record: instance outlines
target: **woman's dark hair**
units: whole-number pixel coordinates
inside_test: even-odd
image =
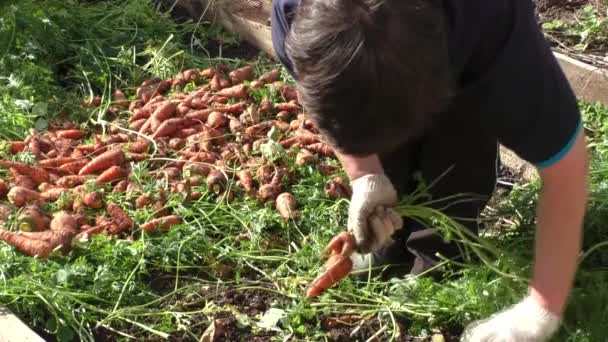
[[[420,135],[430,122],[432,114],[439,113],[448,99],[450,76],[444,13],[437,0],[301,0],[285,42],[286,52],[292,63],[302,103],[306,112],[316,123],[333,145],[343,153],[362,155],[387,151],[412,138]]]

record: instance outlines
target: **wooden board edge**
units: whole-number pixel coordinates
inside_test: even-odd
[[[0,306],[0,342],[45,342],[45,340],[32,330],[22,321],[16,316],[10,312],[7,308]]]

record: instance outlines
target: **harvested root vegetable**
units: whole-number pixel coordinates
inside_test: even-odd
[[[39,201],[44,200],[38,192],[25,188],[17,186],[11,188],[7,195],[8,201],[18,207],[22,207],[27,203]]]
[[[252,66],[247,66],[231,71],[228,75],[233,85],[234,84],[238,84],[242,83],[247,80],[251,80],[252,75],[253,77],[253,72],[254,70]]]
[[[28,205],[20,214],[17,219],[19,230],[26,232],[38,232],[46,230],[50,224],[50,220],[44,213],[37,205]]]
[[[40,258],[45,258],[49,256],[52,251],[59,247],[61,247],[65,253],[70,248],[72,239],[76,234],[76,228],[77,224],[75,219],[69,214],[65,212],[59,212],[54,217],[50,224],[51,230],[47,231],[27,233],[29,232],[20,233],[16,233],[4,230],[0,230],[0,239],[15,247],[23,253],[32,256],[36,256]]]
[[[50,188],[41,193],[40,196],[44,199],[50,201],[55,201],[60,198],[63,194],[69,191],[67,188],[61,187],[57,187],[53,188]]]
[[[207,124],[211,127],[214,128],[218,128],[222,127],[226,125],[227,121],[226,117],[222,113],[215,111],[211,113],[210,113],[207,120]]]
[[[185,126],[187,122],[187,118],[172,118],[166,120],[159,125],[152,135],[152,139],[158,139],[162,137],[170,136],[175,132]]]
[[[266,164],[260,167],[259,167],[257,171],[256,172],[256,176],[260,184],[267,184],[271,182],[273,178],[273,176],[274,168],[270,165]]]
[[[210,79],[214,77],[216,73],[216,70],[213,68],[209,68],[201,71],[200,76],[207,79]]]
[[[192,175],[195,175],[208,176],[211,171],[211,167],[207,165],[200,163],[188,163],[184,168],[184,173]]]
[[[335,200],[339,198],[350,198],[352,195],[352,190],[348,184],[344,180],[342,177],[337,176],[332,179],[326,184],[324,188],[325,192],[330,199]]]
[[[140,138],[128,146],[128,151],[134,153],[145,153],[148,149],[150,143],[147,139]]]
[[[19,141],[10,141],[8,142],[9,148],[9,152],[12,154],[16,154],[25,150],[27,144],[25,142]]]
[[[196,120],[203,122],[207,121],[207,120],[209,116],[213,111],[212,109],[204,109],[200,110],[192,111],[186,114],[185,117],[189,119]]]
[[[268,83],[272,83],[280,80],[280,71],[276,69],[274,69],[264,74],[260,77],[259,76],[258,81],[268,84]]]
[[[14,173],[13,176],[13,180],[15,185],[18,186],[28,189],[33,190],[35,190],[36,186],[36,185],[33,180],[29,177],[24,175]],[[45,183],[40,183],[43,184]]]
[[[19,174],[25,175],[31,178],[36,184],[40,184],[49,181],[49,175],[47,171],[40,167],[31,166],[27,164],[18,162],[10,161],[0,160],[0,166],[2,167],[15,169]]]
[[[310,151],[306,150],[301,150],[296,156],[295,162],[297,166],[312,165],[317,164],[318,162],[318,156],[311,153]]]
[[[353,264],[350,258],[354,251],[356,246],[356,242],[354,236],[348,232],[342,232],[331,240],[325,249],[325,253],[330,253],[329,257],[326,263],[324,272],[313,280],[306,293],[306,297],[315,297],[320,295],[327,289],[332,287],[351,272]]]
[[[294,196],[288,192],[284,192],[279,195],[276,199],[275,205],[277,210],[282,217],[287,220],[295,218],[298,214],[297,209],[297,202]]]
[[[163,122],[173,116],[176,110],[176,106],[170,102],[166,102],[157,108],[154,112],[150,118],[150,128],[154,133]]]
[[[0,179],[0,198],[1,198],[5,197],[8,192],[8,186],[6,182],[2,179]]]
[[[117,229],[109,229],[112,235],[116,235],[121,233],[132,228],[134,222],[129,216],[122,208],[117,205],[111,203],[107,205],[107,210],[111,217],[112,217]]]
[[[227,179],[225,175],[217,169],[212,169],[208,175],[206,181],[207,188],[213,192],[213,193],[217,194],[223,191],[226,187]]]
[[[122,193],[127,191],[127,187],[129,184],[127,180],[121,180],[115,185],[114,186],[112,190],[112,193]]]
[[[57,137],[60,138],[64,139],[77,140],[81,139],[86,136],[86,132],[83,131],[78,129],[69,129],[65,130],[62,130],[57,132]]]
[[[318,163],[317,168],[322,175],[326,175],[326,176],[330,175],[334,173],[338,170],[338,167],[333,165],[325,164],[319,164]]]
[[[283,173],[278,168],[274,174],[272,179],[270,183],[261,185],[258,190],[258,199],[263,202],[274,201],[278,196],[281,192],[281,182],[283,177]]]
[[[106,152],[105,152],[91,160],[88,164],[79,171],[78,175],[86,175],[110,168],[112,166],[120,166],[125,160],[125,154],[120,150],[111,150]]]
[[[296,112],[302,109],[300,107],[297,103],[293,102],[289,102],[287,103],[278,103],[274,104],[274,108],[279,111],[292,112]]]
[[[102,208],[104,203],[104,199],[103,195],[99,192],[97,191],[93,191],[95,192],[90,192],[84,195],[82,199],[82,203],[86,206],[93,209],[100,209]]]
[[[80,232],[75,236],[75,239],[89,238],[90,237],[97,234],[104,232],[108,226],[109,225],[99,225],[92,227],[88,226],[84,226],[80,227],[82,228]]]
[[[62,165],[68,163],[73,162],[77,159],[70,157],[57,157],[55,158],[47,159],[39,161],[38,165],[45,168],[56,168]]]
[[[254,192],[254,183],[252,174],[248,171],[244,170],[237,172],[238,181],[238,185],[239,185],[244,189],[246,193],[251,194]]]
[[[150,196],[143,194],[138,197],[137,198],[135,201],[136,208],[142,208],[147,206],[151,204],[152,203],[152,199]]]
[[[332,147],[327,144],[323,143],[315,143],[307,146],[307,149],[311,151],[325,156],[332,157],[334,156],[334,152],[332,148]]]
[[[168,144],[169,148],[175,151],[180,150],[184,148],[186,144],[185,140],[180,138],[174,138],[168,141],[170,142]]]
[[[82,169],[89,163],[89,159],[81,159],[83,160],[78,160],[64,164],[58,167],[58,171],[64,174],[66,174],[77,175],[80,171]]]
[[[244,85],[237,85],[232,87],[223,89],[219,92],[219,94],[228,98],[234,98],[243,99],[247,98],[248,94],[247,91],[247,87]]]
[[[174,215],[170,215],[168,216],[164,216],[159,218],[153,219],[145,223],[141,226],[143,230],[148,231],[155,231],[159,230],[166,231],[170,229],[172,225],[177,225],[182,223],[181,217]]]
[[[126,177],[126,171],[119,166],[111,166],[111,167],[104,171],[98,176],[96,178],[96,182],[101,184],[106,183],[111,183],[116,181],[122,178]]]

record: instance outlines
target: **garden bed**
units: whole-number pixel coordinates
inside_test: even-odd
[[[346,340],[455,341],[465,323],[487,316],[518,300],[525,292],[533,241],[534,209],[540,184],[531,177],[522,182],[521,175],[531,175],[525,168],[503,169],[499,191],[483,216],[488,233],[482,240],[485,246],[496,246],[499,253],[488,253],[488,263],[471,262],[462,269],[446,261],[447,279],[438,283],[426,277],[392,279],[348,277],[318,298],[304,298],[305,290],[325,262],[320,252],[330,238],[345,228],[347,203],[341,186],[325,187],[333,178],[345,175],[327,148],[315,147],[308,163],[299,166],[296,159],[302,148],[313,148],[302,141],[295,149],[281,144],[294,135],[292,124],[316,134],[293,99],[290,78],[275,62],[238,40],[234,35],[206,22],[174,24],[171,18],[154,10],[151,3],[139,1],[80,3],[45,1],[44,7],[33,1],[23,1],[3,14],[14,39],[0,65],[3,110],[12,114],[1,117],[2,159],[39,166],[53,149],[72,155],[76,149],[95,149],[77,158],[89,159],[98,153],[97,148],[117,148],[125,153],[125,161],[112,161],[128,172],[115,183],[97,184],[98,169],[82,189],[100,193],[105,199],[100,208],[82,208],[90,226],[102,226],[99,234],[75,240],[68,253],[53,252],[46,258],[33,258],[7,243],[0,243],[0,302],[47,341],[193,341]],[[608,216],[606,201],[607,110],[601,106],[582,104],[593,152],[592,199],[589,206],[584,249],[586,253],[559,341],[601,340],[605,335],[607,278],[604,266],[608,256],[602,244],[608,240],[604,225]],[[143,139],[134,130],[132,117],[157,95],[192,114],[192,106],[211,107],[227,120],[207,137],[182,146],[144,130],[150,143],[142,153],[132,151],[132,146]],[[184,155],[195,152],[201,157],[207,148],[222,156],[213,162],[194,161],[220,167],[260,167],[240,160],[237,152],[248,152],[253,159],[287,169],[290,179],[280,183],[281,191],[295,195],[298,217],[286,218],[277,211],[274,200],[259,200],[260,178],[254,171],[254,191],[248,191],[234,174],[219,187],[207,184],[207,177],[183,173]],[[211,89],[210,67],[229,78],[230,71],[249,66],[254,72],[245,80],[246,92],[237,99],[214,97],[222,89]],[[164,231],[146,231],[141,228],[160,211],[177,216],[182,220]],[[250,119],[274,123],[249,142],[235,131],[231,120],[238,120],[245,128],[254,124]],[[109,203],[121,207],[134,222],[126,230],[114,235],[116,222],[107,212]],[[39,205],[48,218],[60,209],[78,212],[65,194]],[[18,219],[23,210],[13,208],[0,229],[14,231],[26,226]],[[85,134],[68,143],[48,132],[76,128]],[[280,72],[272,80],[253,87],[253,82],[274,69]],[[8,143],[30,138],[20,151],[11,152]],[[35,141],[49,139],[54,147],[37,151]],[[16,181],[14,172],[2,167],[2,179]],[[134,184],[123,191],[113,191],[121,179]],[[225,108],[245,102],[246,106],[234,114]],[[166,193],[161,207],[145,204],[145,196],[157,203]],[[237,148],[234,154],[220,150],[229,143]],[[198,97],[183,108],[187,97],[199,91]],[[208,126],[211,112],[197,117]],[[432,218],[445,222],[440,213],[431,213]],[[68,185],[64,193],[73,193],[76,185]],[[157,94],[155,85],[170,85]],[[142,87],[144,80],[159,80]],[[114,92],[120,88],[126,99]]]

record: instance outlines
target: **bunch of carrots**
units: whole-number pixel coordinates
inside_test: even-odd
[[[312,165],[325,175],[332,175],[338,170],[327,161],[335,157],[331,147],[324,142],[317,128],[304,114],[292,87],[280,81],[280,73],[276,69],[255,78],[253,67],[247,66],[232,70],[227,65],[219,64],[206,70],[189,69],[181,72],[173,78],[164,80],[154,78],[144,81],[129,98],[123,91],[116,89],[106,110],[110,130],[85,129],[65,121],[52,122],[46,131],[31,130],[25,141],[9,141],[0,166],[9,177],[0,178],[0,239],[29,255],[46,258],[54,249],[68,250],[72,239],[97,234],[124,237],[138,229],[163,232],[185,221],[166,205],[167,191],[185,194],[188,201],[197,201],[206,194],[195,189],[204,184],[209,195],[231,199],[240,195],[253,198],[263,203],[271,203],[285,220],[294,219],[298,213],[297,199],[288,189],[295,180],[293,166],[286,159],[268,160],[260,150],[271,140],[281,146],[297,167]],[[168,187],[150,195],[142,190],[134,180],[133,167],[144,160],[151,165],[150,175],[166,181]],[[350,188],[341,177],[335,176],[325,186],[326,195],[332,199],[350,196]],[[127,213],[127,209],[151,207],[155,216],[147,222],[136,224]],[[99,189],[130,194],[133,203],[117,205],[106,201],[104,192]],[[256,103],[253,92],[264,87],[278,94],[282,101],[274,103],[267,97]],[[100,109],[102,101],[97,97],[83,101],[82,107]],[[35,161],[26,163],[15,161],[19,153],[29,153],[35,157]],[[18,214],[16,230],[1,224],[14,214]],[[51,203],[61,203],[61,212],[49,213]]]

